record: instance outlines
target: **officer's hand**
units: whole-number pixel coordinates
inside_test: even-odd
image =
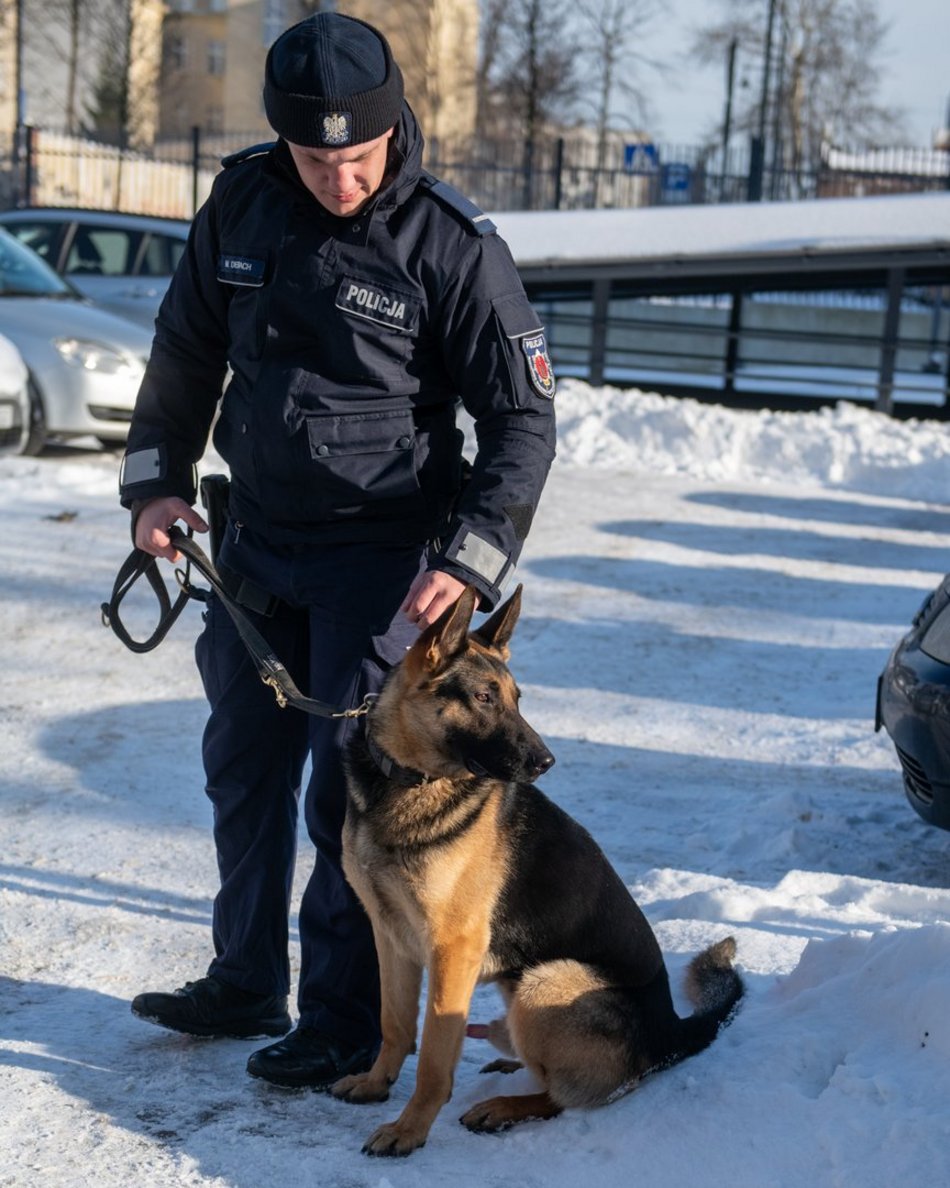
[[[180,519],[199,532],[208,532],[208,524],[189,504],[177,497],[160,497],[147,502],[139,511],[135,524],[135,543],[136,547],[156,557],[161,557],[173,562],[180,560],[181,554],[172,546],[168,531],[171,525]]]
[[[434,570],[419,574],[414,581],[401,608],[408,619],[422,630],[436,621],[443,612],[457,601],[465,589],[465,584],[443,571]]]

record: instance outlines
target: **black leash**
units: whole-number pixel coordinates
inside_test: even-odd
[[[264,683],[273,689],[280,708],[290,705],[312,715],[335,718],[358,717],[368,713],[373,695],[368,695],[357,708],[341,709],[303,695],[282,663],[261,634],[225,589],[217,569],[191,535],[175,525],[168,530],[172,543],[186,558],[186,570],[175,570],[181,591],[173,605],[159,572],[156,558],[136,547],[121,566],[116,578],[110,600],[101,604],[103,626],[109,626],[126,647],[139,654],[150,651],[160,644],[190,599],[206,601],[208,592],[192,586],[189,575],[192,566],[205,578],[228,612]],[[134,640],[121,621],[119,606],[135,582],[142,576],[146,577],[160,603],[160,619],[155,631],[144,641]]]
[[[166,585],[159,572],[156,558],[135,547],[124,561],[116,576],[110,600],[101,604],[102,621],[104,626],[110,627],[125,646],[135,653],[142,654],[152,650],[162,642],[190,599],[195,598],[201,599],[203,594],[190,586],[187,569],[183,576],[180,570],[175,571],[181,590],[174,604],[169,597]],[[136,582],[144,575],[159,601],[160,613],[159,622],[154,632],[145,640],[135,640],[124,626],[119,613],[119,606]]]

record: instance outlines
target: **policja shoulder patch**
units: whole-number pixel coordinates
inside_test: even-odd
[[[553,399],[556,389],[556,382],[548,351],[544,333],[521,337],[521,345],[527,360],[529,374],[533,387],[542,397]]]

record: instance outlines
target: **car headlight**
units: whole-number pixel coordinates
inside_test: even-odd
[[[53,340],[53,344],[66,362],[89,371],[96,371],[108,374],[130,373],[136,370],[133,361],[116,350],[96,341],[76,338],[61,338]]]

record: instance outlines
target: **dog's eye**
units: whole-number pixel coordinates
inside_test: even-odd
[[[486,691],[480,691],[473,694],[476,701],[487,704],[491,703],[492,698],[490,693]]]

